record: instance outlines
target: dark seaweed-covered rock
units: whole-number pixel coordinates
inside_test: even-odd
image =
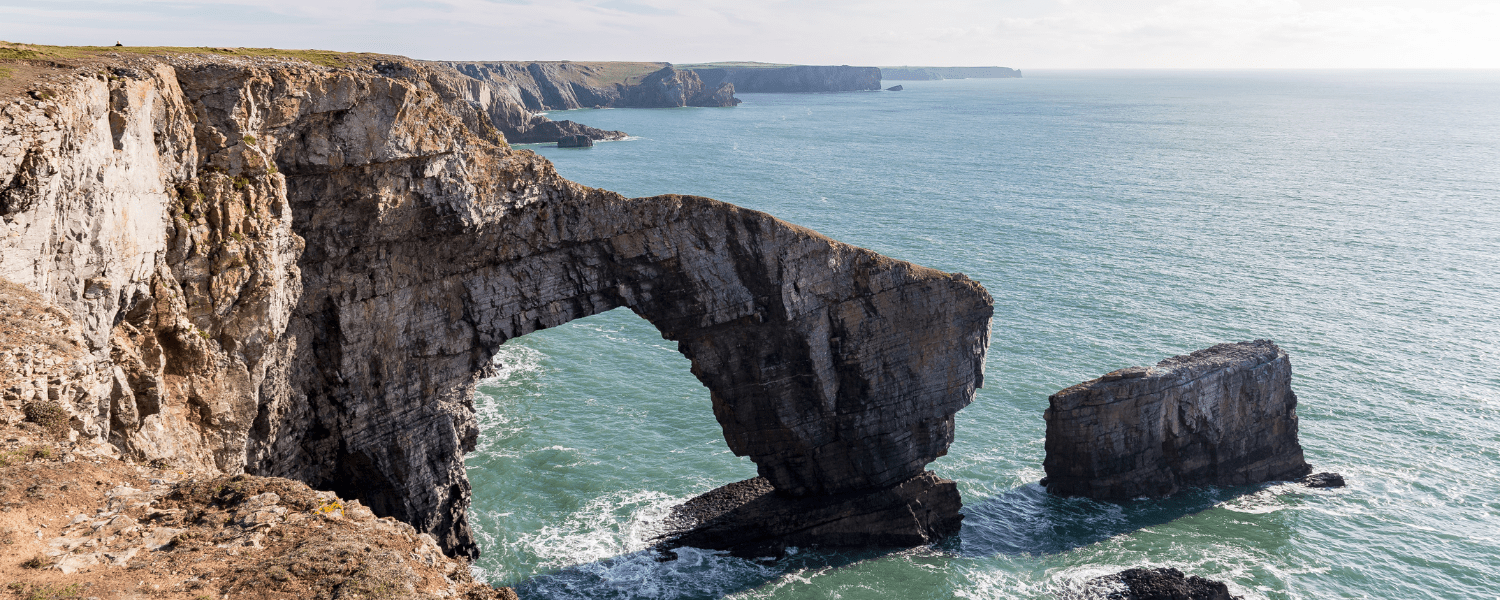
[[[666,521],[668,532],[660,538],[668,548],[686,546],[727,551],[740,557],[779,556],[788,547],[908,547],[931,543],[958,532],[961,524],[961,499],[955,483],[927,471],[890,487],[831,495],[796,498],[780,495],[769,481],[762,477],[729,484],[694,498],[675,508]]]
[[[1344,478],[1341,474],[1333,472],[1326,472],[1308,475],[1300,480],[1300,483],[1311,488],[1329,488],[1344,487],[1346,483]]]
[[[1090,580],[1081,595],[1063,596],[1067,599],[1100,598],[1107,600],[1241,600],[1241,597],[1230,595],[1227,587],[1224,583],[1195,576],[1187,576],[1175,568],[1158,568],[1154,569],[1137,568]]]

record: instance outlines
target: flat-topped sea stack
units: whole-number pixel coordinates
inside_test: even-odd
[[[1298,441],[1297,399],[1290,386],[1291,368],[1287,354],[1268,339],[1217,346],[1161,361],[1156,366],[1121,369],[1052,394],[1046,415],[1045,489],[1054,494],[1110,500],[1167,496],[1185,487],[1212,485],[1239,485],[1299,478],[1311,472]]]

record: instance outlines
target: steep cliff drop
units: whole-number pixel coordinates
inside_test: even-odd
[[[1046,490],[1054,494],[1112,500],[1169,495],[1184,487],[1210,485],[1240,485],[1278,480],[1295,480],[1311,472],[1298,441],[1297,399],[1290,386],[1291,368],[1287,354],[1268,339],[1217,346],[1161,361],[1152,368],[1128,367],[1057,392],[1049,398],[1045,447]]]
[[[413,524],[452,554],[477,555],[465,516],[470,494],[461,458],[478,437],[470,394],[502,342],[612,308],[627,307],[649,320],[689,358],[733,451],[750,458],[778,500],[879,498],[883,509],[937,495],[921,526],[885,520],[833,519],[828,545],[874,540],[848,534],[856,524],[876,538],[880,527],[941,534],[957,523],[958,498],[951,485],[923,471],[953,440],[953,417],[980,387],[993,301],[978,283],[837,242],[767,215],[704,198],[674,195],[634,199],[564,181],[540,156],[507,148],[490,114],[471,101],[469,78],[449,68],[391,57],[350,56],[340,68],[269,57],[187,55],[112,59],[57,72],[0,113],[0,276],[39,292],[75,317],[94,364],[85,380],[53,391],[82,437],[113,443],[138,460],[231,474],[243,472],[299,479]]]

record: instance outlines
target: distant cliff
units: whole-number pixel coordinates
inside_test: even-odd
[[[882,77],[887,80],[932,80],[978,78],[1018,78],[1023,77],[1021,71],[1015,69],[1003,67],[918,67],[903,66],[899,67],[880,67]]]
[[[584,135],[596,140],[621,139],[625,132],[599,130],[568,121],[554,122],[534,113],[540,111],[603,107],[664,108],[690,106],[734,106],[740,102],[734,96],[735,86],[721,82],[707,87],[692,71],[680,71],[665,63],[589,62],[447,62],[433,64],[454,69],[472,81],[457,82],[468,91],[468,101],[488,114],[509,141],[515,143],[552,142],[563,136]]]
[[[881,69],[873,67],[829,66],[806,66],[751,67],[717,66],[711,65],[685,67],[702,79],[705,88],[712,88],[726,84],[732,84],[735,91],[746,93],[779,93],[859,91],[881,89]]]

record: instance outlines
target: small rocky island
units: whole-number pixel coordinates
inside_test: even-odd
[[[1297,398],[1291,387],[1291,365],[1287,354],[1269,339],[1216,346],[1164,360],[1154,366],[1121,369],[1052,394],[1045,416],[1046,424],[1045,488],[1053,494],[1109,500],[1167,496],[1187,486],[1237,485],[1302,478],[1310,472],[1298,439]]]

